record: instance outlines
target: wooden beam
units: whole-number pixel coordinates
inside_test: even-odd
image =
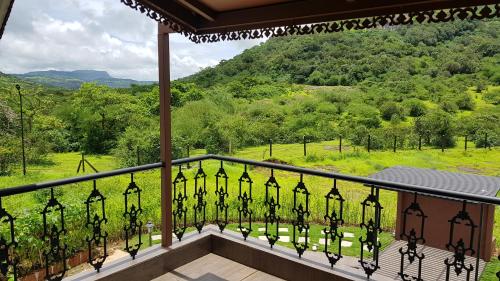
[[[178,0],[178,1],[192,11],[200,15],[206,19],[210,21],[214,21],[216,17],[216,13],[210,8],[201,2],[200,2],[196,0]]]
[[[160,101],[160,158],[164,165],[161,170],[161,219],[162,247],[170,247],[172,243],[172,176],[171,172],[172,154],[171,131],[171,111],[170,106],[171,102],[170,81],[170,63],[169,40],[169,33],[162,24],[158,24],[158,59],[159,71]]]
[[[216,21],[212,22],[206,21],[197,26],[197,30],[199,34],[208,33],[233,31],[269,27],[283,26],[293,24],[304,24],[349,19],[368,17],[381,15],[396,14],[417,11],[422,11],[443,9],[459,7],[478,6],[488,4],[495,4],[499,0],[387,0],[381,0],[377,1],[365,0],[347,1],[301,0],[265,6],[238,10],[218,13]]]
[[[168,19],[172,20],[181,25],[185,27],[189,31],[196,31],[196,27],[201,24],[204,19],[180,4],[172,0],[142,0],[140,1],[154,8],[164,16]]]

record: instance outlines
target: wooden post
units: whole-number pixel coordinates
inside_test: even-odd
[[[162,239],[161,243],[163,247],[169,247],[172,243],[172,173],[171,167],[172,159],[171,134],[171,113],[170,106],[171,102],[170,81],[170,64],[169,41],[169,33],[172,31],[163,25],[158,23],[158,53],[159,75],[160,99],[160,158],[164,165],[161,170],[161,225]]]
[[[308,155],[307,154],[306,145],[306,136],[303,136],[303,148],[304,156]]]
[[[340,136],[339,139],[339,153],[342,153],[342,136]]]
[[[423,136],[419,135],[419,140],[418,149],[421,150],[422,141],[422,137]]]
[[[397,140],[397,136],[394,136],[393,153],[394,152],[395,153],[396,152]]]
[[[137,157],[137,166],[141,165],[140,152],[140,148],[138,145],[136,149]]]
[[[484,146],[485,150],[488,146],[488,135],[489,134],[485,133],[485,137],[484,142],[485,143]]]
[[[468,136],[466,135],[465,135],[464,150],[467,151]]]
[[[272,156],[272,139],[270,139],[269,142],[269,152],[271,158]]]
[[[368,139],[367,148],[368,153],[370,153],[371,139],[371,135],[368,135]]]
[[[81,157],[82,165],[82,170],[84,174],[85,172],[85,159],[84,154],[82,151]]]

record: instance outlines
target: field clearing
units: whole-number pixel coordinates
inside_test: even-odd
[[[421,151],[376,151],[369,154],[361,148],[343,147],[343,154],[338,153],[337,141],[308,144],[307,149],[308,156],[304,157],[302,144],[274,144],[272,157],[288,164],[348,174],[365,176],[395,165],[404,165],[496,176],[500,176],[500,149],[496,148],[489,150],[472,148],[466,154],[462,148],[449,149],[444,152],[434,149],[425,149]],[[17,217],[16,228],[21,247],[31,247],[27,233],[39,235],[41,228],[41,216],[39,212],[46,202],[48,192],[39,191],[33,193],[13,196],[3,199],[3,206],[12,214]],[[85,219],[85,208],[84,201],[92,189],[92,181],[55,188],[57,197],[66,208],[69,243],[76,250],[84,245],[87,231],[81,222]],[[77,153],[50,154],[50,163],[42,165],[28,167],[28,176],[22,177],[19,170],[13,175],[0,178],[0,188],[4,188],[74,176],[81,156]],[[106,210],[109,221],[106,226],[110,240],[117,241],[123,239],[123,193],[130,181],[130,176],[124,175],[116,177],[98,180],[96,185],[106,198]],[[160,223],[160,179],[159,170],[137,173],[134,177],[136,183],[142,188],[141,203],[143,210],[142,218],[144,222],[151,220],[158,228]],[[344,207],[344,217],[347,226],[357,227],[361,220],[361,202],[369,193],[369,188],[358,184],[342,181],[338,181],[338,187],[345,200]],[[324,195],[332,188],[333,180],[310,176],[304,176],[304,182],[311,193],[310,200],[311,215],[308,222],[316,224],[324,224]],[[299,181],[299,175],[288,172],[275,171],[275,176],[281,187],[280,192],[281,207],[279,214],[284,222],[290,222],[293,218],[293,189]],[[250,167],[249,174],[254,182],[253,189],[254,202],[251,207],[254,211],[255,221],[262,221],[265,213],[265,191],[264,184],[270,175],[270,169]],[[243,171],[243,164],[224,163],[224,168],[229,177],[229,219],[236,222],[238,216],[237,209],[238,179]],[[215,220],[215,175],[220,165],[219,161],[205,161],[202,166],[207,176],[207,221],[211,222]],[[392,233],[396,216],[396,192],[381,190],[380,201],[382,207],[382,229]],[[194,183],[193,179],[198,167],[198,163],[192,163],[190,170],[183,166],[183,171],[188,180],[187,184],[188,200],[188,220],[192,222]],[[247,159],[260,160],[269,159],[268,145],[240,150],[233,156]],[[118,168],[117,160],[111,156],[90,156],[85,157],[101,172]],[[494,234],[497,239],[497,248],[500,247],[500,228],[498,224],[500,220],[500,211],[496,209]],[[197,149],[192,155],[205,153]],[[175,176],[178,170],[177,166],[173,171]]]

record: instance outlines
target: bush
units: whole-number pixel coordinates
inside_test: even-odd
[[[485,101],[486,101],[493,104],[498,105],[500,104],[500,87],[491,87],[485,92],[483,97]]]
[[[460,94],[456,99],[455,102],[459,109],[464,110],[473,110],[475,106],[475,103],[471,96],[467,93],[462,93],[464,94]]]
[[[418,117],[424,115],[427,111],[425,104],[421,101],[417,99],[410,99],[403,102],[403,104],[407,114],[412,117]]]
[[[404,110],[398,103],[390,101],[392,102],[387,102],[382,105],[380,109],[382,118],[385,120],[389,121],[390,120],[395,116],[399,117],[400,119],[404,119]]]

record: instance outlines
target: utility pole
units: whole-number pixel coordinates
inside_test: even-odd
[[[18,91],[19,96],[20,100],[20,106],[21,126],[21,139],[22,151],[23,171],[23,175],[26,175],[26,164],[25,149],[24,130],[24,122],[23,115],[22,98],[21,89],[20,85],[16,84],[16,86],[15,86]]]

